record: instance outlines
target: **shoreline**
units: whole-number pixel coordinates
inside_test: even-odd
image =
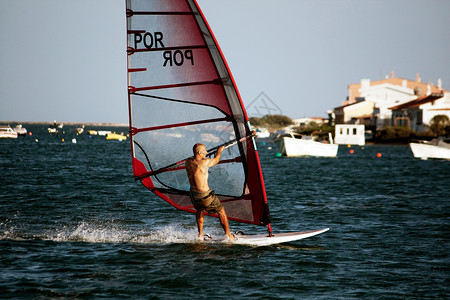
[[[94,126],[115,127],[127,127],[130,125],[125,123],[101,122],[63,122],[61,121],[56,123],[61,123],[65,126],[74,126],[79,125],[90,126]],[[13,124],[32,125],[54,125],[54,122],[31,121],[30,121],[0,121],[0,124]]]

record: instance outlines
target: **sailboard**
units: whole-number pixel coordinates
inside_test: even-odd
[[[205,240],[206,242],[213,243],[222,243],[231,244],[246,245],[255,247],[266,246],[300,240],[320,234],[325,232],[329,230],[329,228],[325,228],[321,229],[308,231],[296,232],[289,232],[279,233],[271,235],[265,234],[248,235],[243,233],[241,234],[235,234],[235,239],[230,241],[224,238],[218,238],[209,236]]]
[[[267,226],[270,237],[272,233],[269,209],[257,149],[244,106],[228,66],[208,24],[195,0],[126,0],[128,76],[128,97],[133,175],[148,189],[179,210],[195,213],[189,194],[189,183],[183,162],[187,157],[192,156],[193,144],[202,143],[209,149],[216,149],[223,144],[231,145],[222,154],[220,163],[210,170],[209,183],[223,205],[230,221]]]

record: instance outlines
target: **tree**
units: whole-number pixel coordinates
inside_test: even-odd
[[[320,136],[320,137],[324,136],[328,136],[328,133],[334,133],[334,127],[331,126],[327,124],[322,124],[320,125],[313,121],[311,121],[305,126],[296,127],[295,130],[298,133],[306,135],[311,135],[311,134]]]
[[[447,134],[446,133],[446,127],[450,126],[450,121],[448,116],[444,115],[436,115],[431,119],[430,124],[430,130],[438,136]]]
[[[261,118],[255,117],[253,117],[249,118],[250,124],[255,127],[262,126],[266,127],[270,129],[277,129],[285,127],[294,124],[292,120],[288,117],[283,115],[266,115]]]

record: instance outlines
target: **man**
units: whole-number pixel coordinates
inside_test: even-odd
[[[224,148],[223,145],[218,149],[214,158],[210,159],[206,159],[207,152],[206,147],[202,144],[198,143],[193,146],[194,157],[188,158],[186,161],[186,169],[190,184],[190,192],[191,200],[196,210],[196,218],[198,229],[198,237],[203,240],[204,211],[206,210],[209,214],[217,213],[221,224],[226,234],[227,240],[231,240],[235,238],[230,232],[227,216],[224,208],[217,197],[208,185],[208,170],[209,168],[218,164]]]

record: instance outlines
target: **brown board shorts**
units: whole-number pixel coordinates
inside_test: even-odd
[[[205,192],[198,192],[190,190],[190,195],[191,201],[194,206],[196,210],[200,210],[204,209],[209,214],[211,214],[218,213],[223,207],[219,199],[211,189],[209,191]]]

